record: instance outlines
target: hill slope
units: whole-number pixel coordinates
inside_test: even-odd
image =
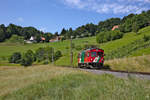
[[[76,48],[79,48],[77,47],[84,48],[85,45],[91,45],[89,44],[96,45],[100,48],[104,49],[106,55],[105,59],[122,58],[122,57],[133,56],[140,56],[144,54],[150,54],[149,50],[150,46],[149,48],[150,41],[143,41],[144,34],[145,35],[150,35],[150,26],[148,27],[146,27],[140,30],[139,31],[137,36],[136,33],[130,32],[132,33],[126,33],[123,38],[105,43],[101,44],[97,44],[96,41],[96,37],[90,37],[86,38],[74,39],[73,42],[75,44],[75,48],[73,49],[74,57],[74,66],[77,66],[77,55],[80,50]],[[28,50],[28,49],[35,50],[40,47],[44,47],[49,46],[54,47],[55,50],[61,50],[61,51],[63,55],[60,59],[55,62],[56,65],[67,66],[71,65],[70,64],[70,41],[68,40],[66,40],[62,42],[47,43],[31,44],[25,44],[25,45],[2,43],[0,45],[0,63],[6,62],[8,61],[3,61],[7,58],[14,52],[19,51],[17,52],[22,52],[22,53]]]
[[[129,71],[134,72],[150,72],[150,55],[145,55],[141,56],[133,57],[124,58],[116,59],[105,61],[105,66],[107,65],[111,68],[109,69],[116,70],[127,71],[131,72]]]

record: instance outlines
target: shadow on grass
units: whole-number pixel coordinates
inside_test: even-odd
[[[102,69],[111,70],[110,65],[106,64],[99,69]]]

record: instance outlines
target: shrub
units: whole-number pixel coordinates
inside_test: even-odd
[[[17,64],[21,62],[21,53],[20,52],[16,52],[12,54],[9,59],[9,63],[17,63]]]
[[[38,50],[37,48],[35,55],[36,53],[36,58],[38,62],[42,62],[40,61],[44,60],[44,56],[45,50],[44,48],[39,48]]]
[[[32,50],[28,50],[23,56],[22,60],[21,61],[21,65],[25,66],[29,66],[32,65],[33,61],[34,63],[34,54]]]
[[[54,59],[56,60],[60,58],[62,55],[61,51],[56,51],[54,55]]]
[[[51,58],[53,49],[52,47],[47,47],[43,48],[40,48],[36,50],[36,58],[38,62],[40,62],[46,60],[50,60],[51,62]]]

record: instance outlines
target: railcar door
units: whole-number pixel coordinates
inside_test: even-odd
[[[85,54],[84,50],[81,54],[81,63],[84,63]]]

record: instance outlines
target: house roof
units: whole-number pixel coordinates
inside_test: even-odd
[[[46,39],[44,37],[40,37],[42,38],[40,39],[44,41]]]
[[[116,25],[114,26],[113,26],[112,30],[114,30],[120,27],[118,26],[120,25]]]

